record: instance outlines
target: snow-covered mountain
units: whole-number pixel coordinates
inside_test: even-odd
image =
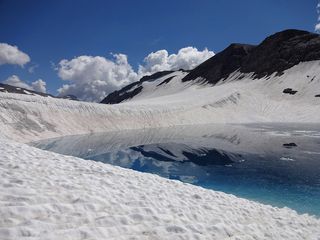
[[[233,44],[228,48],[189,72],[181,70],[172,72],[162,72],[142,79],[108,96],[103,102],[120,104],[104,104],[79,102],[60,99],[10,93],[0,93],[0,123],[4,126],[0,130],[1,135],[21,141],[27,141],[60,136],[129,129],[151,128],[214,123],[296,122],[305,123],[320,123],[320,47],[320,35],[296,30],[288,30],[276,34],[268,38],[257,46]]]
[[[314,61],[320,60],[320,38],[318,34],[297,30],[286,30],[275,34],[267,38],[260,44],[256,46],[245,44],[232,44],[224,50],[203,63],[188,73],[184,71],[175,71],[159,72],[150,76],[144,77],[138,82],[129,85],[120,90],[110,94],[101,102],[111,104],[140,99],[158,97],[175,93],[181,93],[187,83],[197,84],[201,83],[208,86],[226,84],[231,81],[259,80],[257,79],[268,80],[269,84],[276,82],[280,84],[278,91],[286,100],[286,94],[294,95],[303,89],[309,88],[308,85],[314,87],[311,83],[318,80],[315,72],[307,72],[312,68]],[[294,77],[291,70],[291,77],[295,79],[283,85],[281,84],[285,71],[298,65],[301,66],[294,69],[296,75]],[[318,87],[317,91],[310,91],[311,97],[320,97],[320,90]],[[236,101],[238,94],[232,95],[232,89],[230,89],[230,98]],[[265,91],[270,91],[269,87],[265,86]],[[299,81],[299,87],[294,83]]]

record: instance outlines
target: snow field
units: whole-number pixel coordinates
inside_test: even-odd
[[[141,173],[101,163],[79,159],[37,149],[26,145],[5,140],[0,140],[0,175],[2,180],[0,184],[0,239],[6,240],[13,239],[153,239],[308,239],[320,239],[320,220],[307,215],[299,215],[294,211],[287,208],[280,209],[238,198],[234,196],[205,189],[176,181],[169,180],[150,174]]]

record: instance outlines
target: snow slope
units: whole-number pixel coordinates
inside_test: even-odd
[[[2,126],[0,130],[1,136],[25,142],[29,141],[61,136],[97,132],[103,132],[124,129],[134,129],[164,127],[179,125],[215,123],[241,123],[264,122],[308,122],[315,123],[320,121],[320,97],[315,97],[320,91],[320,61],[311,61],[299,64],[287,70],[280,76],[272,75],[266,78],[254,79],[251,74],[246,74],[235,72],[226,79],[219,82],[213,86],[196,81],[182,82],[183,72],[172,78],[169,82],[156,87],[164,78],[157,79],[151,82],[144,82],[142,91],[130,100],[116,105],[110,105],[70,101],[67,100],[5,93],[0,93],[0,122]],[[294,95],[282,93],[285,88],[291,88],[298,92]]]
[[[154,175],[140,173],[100,163],[78,159],[40,150],[26,145],[5,140],[0,140],[0,175],[2,180],[0,184],[0,239],[6,240],[13,239],[155,239],[291,239],[319,239],[320,233],[320,221],[307,215],[299,215],[295,212],[287,208],[279,209],[242,199],[222,193],[203,189],[198,187],[176,181],[168,180]]]

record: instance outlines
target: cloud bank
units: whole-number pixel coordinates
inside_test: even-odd
[[[177,70],[182,68],[188,70],[193,68],[214,55],[212,51],[205,49],[201,51],[193,47],[187,47],[179,50],[177,54],[170,54],[165,50],[161,50],[151,53],[145,58],[143,63],[136,72],[128,62],[127,56],[123,54],[113,54],[111,60],[101,56],[82,56],[76,57],[70,60],[64,59],[60,61],[56,68],[59,77],[63,80],[71,82],[63,85],[58,91],[60,96],[71,95],[76,95],[79,99],[87,101],[100,101],[108,94],[138,80],[143,76],[152,74],[159,71],[170,70]]]
[[[19,65],[22,67],[27,63],[30,61],[30,57],[25,53],[19,50],[17,46],[12,46],[8,44],[4,43],[0,43],[0,65],[7,64],[12,64]]]
[[[46,82],[41,79],[39,79],[31,83],[31,85],[22,80],[16,75],[12,75],[4,81],[3,82],[3,83],[17,87],[24,88],[30,90],[39,92],[46,93]]]

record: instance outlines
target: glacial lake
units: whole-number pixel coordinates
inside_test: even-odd
[[[300,213],[307,213],[320,217],[320,125],[282,124],[252,124],[248,125],[214,125],[186,126],[156,129],[133,130],[84,135],[80,135],[51,139],[30,143],[31,146],[54,152],[102,162],[143,172],[157,174],[163,177],[178,180],[210,189],[221,191],[252,200],[278,207],[289,207]]]

